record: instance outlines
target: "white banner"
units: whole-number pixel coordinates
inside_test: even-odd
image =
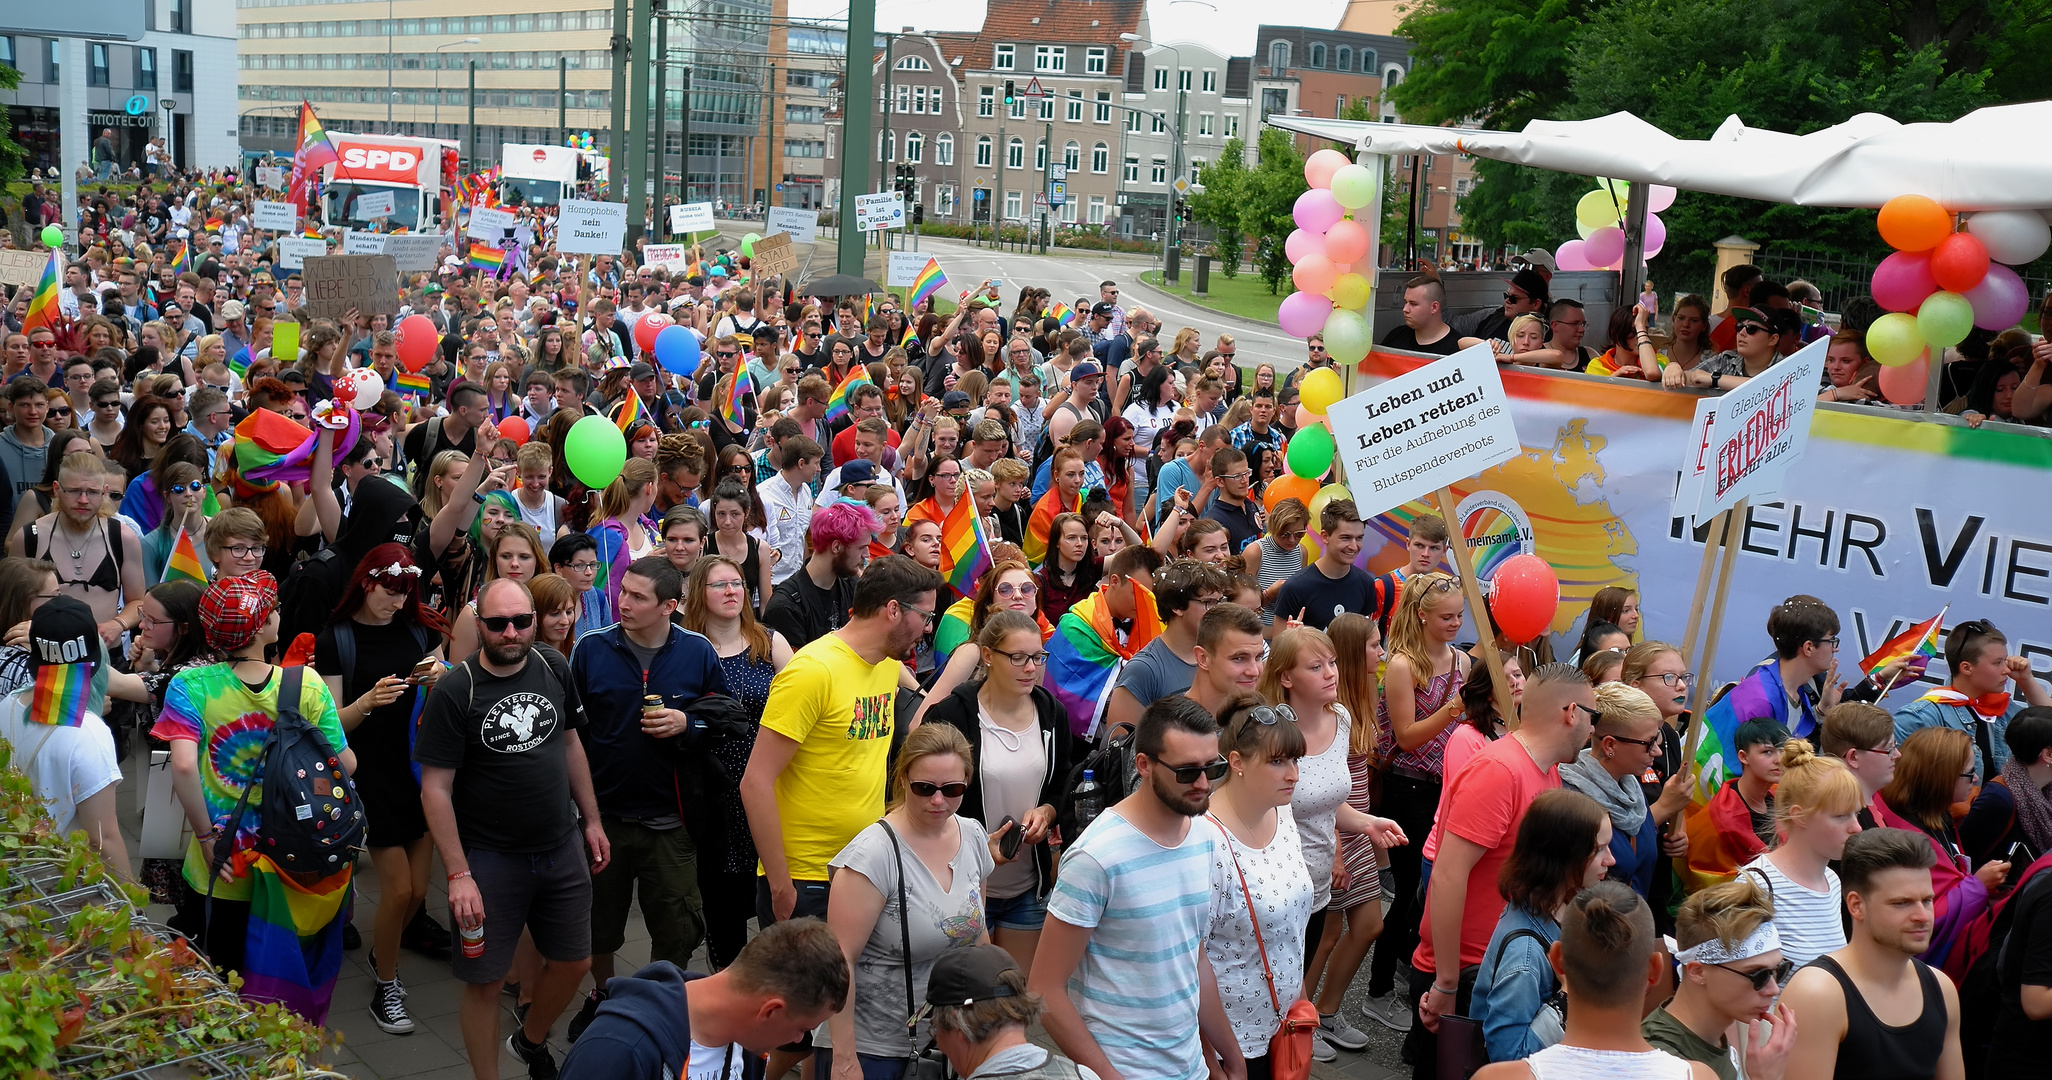
[[[855,225],[860,232],[904,227],[905,210],[902,198],[896,191],[883,193],[859,194],[855,196]]]
[[[273,190],[284,190],[287,171],[283,167],[267,166],[259,166],[254,170],[257,184],[261,187]]]
[[[696,202],[681,204],[672,204],[669,208],[670,231],[673,235],[716,231],[712,202]]]
[[[1327,416],[1358,508],[1364,516],[1378,514],[1514,457],[1519,451],[1518,434],[1491,349],[1485,342],[1348,397],[1330,407]]]
[[[435,234],[407,234],[383,236],[383,253],[393,256],[397,270],[403,272],[429,271],[434,269],[439,250],[448,238]]]
[[[506,231],[515,227],[517,217],[510,211],[484,207],[473,207],[469,210],[467,230],[468,236],[486,240],[496,244],[505,239]]]
[[[297,227],[298,209],[293,203],[266,201],[258,201],[253,205],[252,224],[258,229],[282,232],[291,232]]]
[[[936,257],[930,252],[913,252],[891,251],[887,266],[886,285],[890,287],[908,287],[913,284],[928,262]]]
[[[649,244],[644,246],[642,254],[642,265],[667,269],[674,272],[679,270],[685,265],[687,245],[677,244]]]
[[[353,255],[362,254],[373,255],[386,253],[387,235],[355,230],[347,230],[344,235],[342,254]]]
[[[324,240],[298,237],[285,237],[278,240],[280,255],[279,264],[281,268],[291,270],[303,269],[305,259],[325,256],[328,252],[328,245]]]
[[[794,243],[816,243],[818,212],[814,210],[786,207],[772,207],[768,210],[764,232],[765,237],[782,232],[790,235]]]
[[[353,216],[365,219],[390,217],[395,212],[395,199],[392,190],[365,193],[356,199]]]
[[[626,228],[626,204],[620,203],[564,199],[559,208],[556,251],[567,253],[618,255],[623,251]]]

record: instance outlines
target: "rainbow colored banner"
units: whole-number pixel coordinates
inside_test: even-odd
[[[1058,321],[1060,325],[1066,327],[1074,321],[1076,313],[1064,303],[1057,301],[1048,308],[1048,314]]]
[[[722,396],[719,407],[721,416],[732,423],[741,424],[745,415],[745,396],[752,392],[752,381],[747,364],[736,364],[736,370],[727,393]]]
[[[421,372],[410,372],[403,369],[396,373],[394,387],[398,393],[414,395],[424,401],[431,395],[432,383],[430,377]]]
[[[205,560],[188,529],[181,528],[175,541],[160,579],[164,581],[187,580],[205,587],[211,576]]]
[[[504,266],[507,258],[505,250],[472,240],[468,246],[468,265],[475,268],[496,272]]]
[[[1859,669],[1871,676],[1877,671],[1891,664],[1918,656],[1933,658],[1939,655],[1938,629],[1949,607],[1937,615],[1912,627],[1882,644],[1860,661]]]
[[[70,663],[47,663],[35,669],[27,716],[32,722],[51,726],[76,727],[82,724],[86,712],[95,660]]]
[[[978,579],[992,566],[992,560],[980,515],[975,512],[975,499],[965,493],[955,504],[942,523],[942,573],[952,587],[964,597],[970,596]]]
[[[645,422],[645,411],[638,391],[630,386],[615,414],[615,423],[623,435],[630,435],[639,424]]]

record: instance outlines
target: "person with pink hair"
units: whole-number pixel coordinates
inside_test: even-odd
[[[857,578],[867,561],[869,542],[882,525],[874,512],[864,503],[837,502],[813,511],[808,530],[809,556],[799,570],[774,588],[766,608],[764,623],[798,648],[847,624]]]

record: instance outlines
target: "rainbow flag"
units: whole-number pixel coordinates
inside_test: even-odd
[[[342,928],[353,875],[348,867],[324,877],[282,872],[268,856],[256,855],[247,863],[252,890],[241,995],[248,1000],[280,1003],[316,1024],[324,1024],[342,963]]]
[[[828,402],[826,418],[831,424],[849,416],[849,395],[855,386],[870,383],[866,369],[863,365],[857,364],[852,366],[847,376],[834,390]]]
[[[1051,485],[1034,507],[1028,522],[1027,533],[1023,538],[1022,551],[1031,565],[1039,567],[1049,554],[1053,518],[1064,512],[1082,513],[1083,493],[1078,491],[1074,506],[1062,504],[1059,488]]]
[[[630,435],[635,427],[647,421],[645,411],[638,392],[630,387],[627,392],[615,416],[616,424],[623,435]]]
[[[965,494],[955,504],[941,524],[942,534],[942,574],[956,590],[965,597],[971,594],[977,581],[991,566],[993,562],[980,516],[975,510],[975,499]]]
[[[1879,669],[1914,656],[1935,657],[1939,654],[1937,636],[1943,618],[1950,606],[1936,616],[1915,625],[1880,645],[1859,663],[1859,668],[1871,678]]]
[[[856,309],[856,325],[852,332],[857,335],[863,333],[874,310],[875,301],[871,295],[865,294],[858,298]]]
[[[33,293],[21,327],[22,333],[26,334],[39,327],[48,327],[54,332],[61,313],[58,301],[58,290],[62,267],[61,249],[52,248],[41,278]]]
[[[1059,324],[1065,327],[1071,324],[1076,317],[1075,312],[1064,303],[1055,301],[1048,310],[1048,314],[1057,320]]]
[[[287,187],[287,199],[304,210],[308,184],[317,179],[321,168],[339,162],[339,156],[309,102],[302,100],[293,164]]]
[[[31,721],[51,726],[74,727],[81,725],[87,709],[94,661],[69,663],[49,663],[36,668],[27,716]]]
[[[1068,712],[1070,732],[1077,737],[1092,738],[1123,665],[1162,631],[1163,625],[1151,595],[1129,580],[1116,587],[1133,589],[1136,619],[1122,646],[1105,599],[1106,590],[1115,586],[1104,585],[1070,608],[1046,642],[1048,655],[1044,683]]]
[[[430,377],[421,372],[409,372],[402,369],[395,375],[394,386],[398,393],[414,395],[424,401],[431,395],[432,383]]]
[[[470,241],[468,249],[468,263],[472,267],[495,272],[505,266],[506,254],[502,249],[475,241]]]
[[[249,347],[245,346],[228,359],[227,363],[230,369],[238,378],[246,376],[251,357],[251,351]]]
[[[744,399],[746,395],[752,392],[752,380],[746,364],[737,364],[737,370],[731,381],[731,386],[719,403],[719,412],[722,417],[735,424],[741,424],[745,415]]]
[[[181,243],[176,254],[170,262],[169,266],[174,274],[181,273],[187,269],[190,244]]]
[[[189,580],[202,586],[207,584],[211,575],[202,555],[188,530],[181,527],[161,576],[162,581]]]
[[[216,217],[207,219],[204,226],[205,231],[210,232],[219,232],[225,223],[223,218]]]
[[[936,259],[930,259],[914,280],[907,306],[913,308],[934,294],[948,280],[940,268]]]
[[[816,345],[812,342],[801,332],[795,336],[792,348],[793,352],[801,354],[810,354],[816,351]]]
[[[901,347],[909,347],[917,342],[917,335],[916,328],[912,322],[907,321],[899,343]]]

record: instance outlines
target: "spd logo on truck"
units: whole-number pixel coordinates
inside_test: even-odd
[[[418,183],[421,154],[416,148],[372,143],[359,143],[337,140],[339,159],[335,172],[336,179],[373,180],[413,184]]]

